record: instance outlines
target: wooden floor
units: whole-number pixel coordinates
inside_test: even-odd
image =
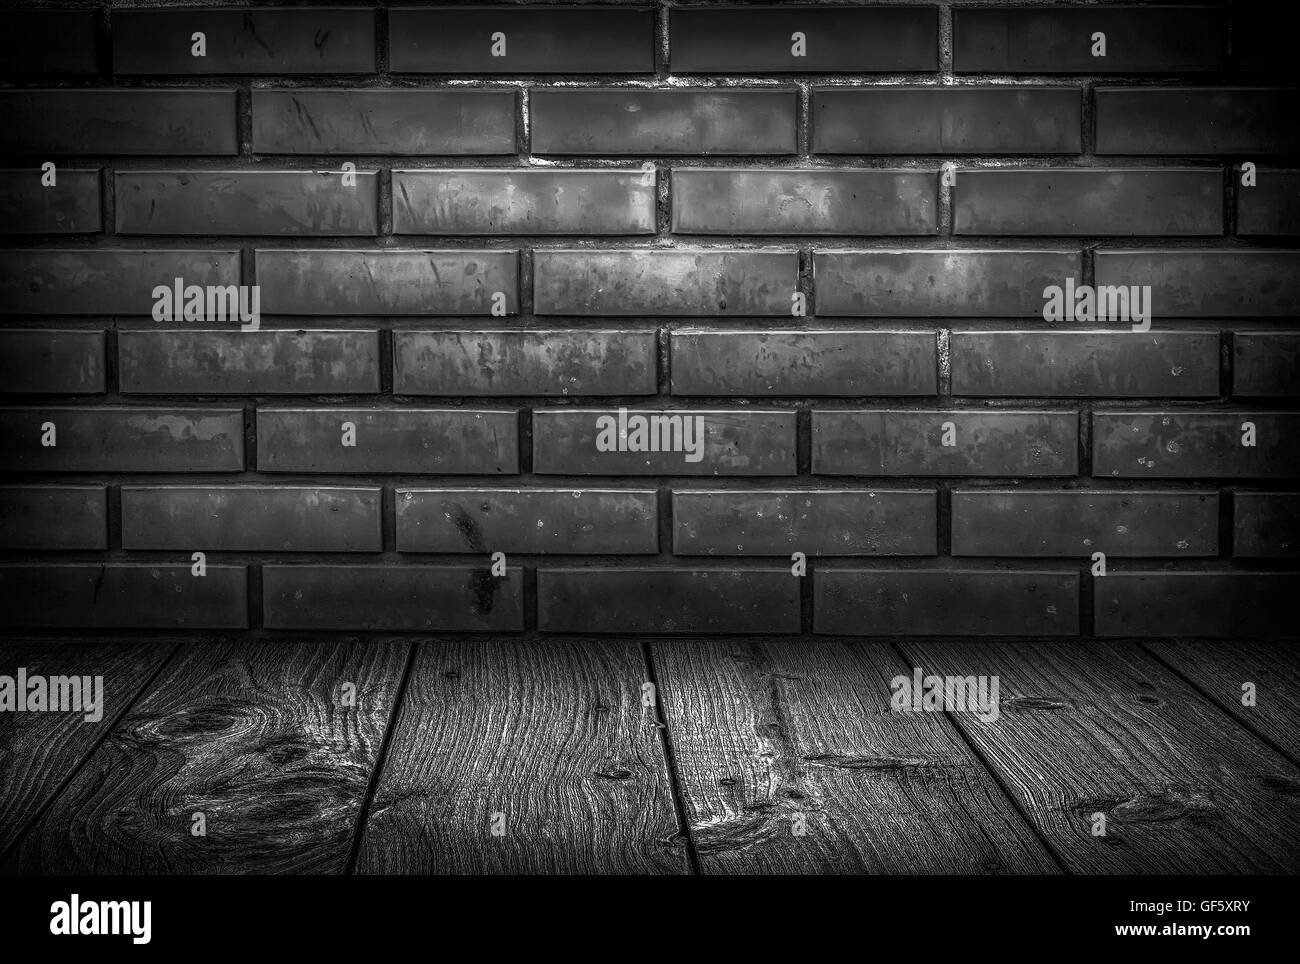
[[[108,713],[98,726],[69,713],[0,713],[0,870],[33,873],[466,873],[493,872],[696,873],[1296,873],[1300,865],[1300,650],[1287,642],[948,643],[728,640],[475,639],[463,641],[375,639],[349,641],[0,643],[0,673],[103,675]],[[928,673],[1000,677],[1001,716],[985,723],[969,713],[891,713],[889,680],[915,667]],[[1241,705],[1242,683],[1257,685],[1257,706]],[[1106,814],[1106,836],[1092,834],[1095,813]],[[206,836],[192,834],[195,813],[206,820]]]

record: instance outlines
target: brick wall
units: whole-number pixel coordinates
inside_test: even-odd
[[[637,4],[255,8],[61,3],[0,12],[0,460],[0,625],[6,633],[293,631],[847,634],[1063,637],[1297,635],[1289,603],[1300,589],[1300,99],[1276,11],[1256,6]],[[1146,333],[1117,322],[1043,321],[1043,289],[1075,283],[1151,285],[1154,322]],[[181,276],[188,285],[260,285],[260,327],[207,319],[154,321],[154,288]],[[598,418],[620,410],[701,417],[700,454],[600,450]],[[807,554],[807,576],[792,576],[792,553]]]

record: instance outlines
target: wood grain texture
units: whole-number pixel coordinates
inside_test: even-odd
[[[1300,651],[1294,643],[1275,640],[1189,641],[1179,640],[1144,642],[1145,648],[1179,672],[1202,692],[1248,728],[1269,740],[1295,763],[1300,763]],[[1242,684],[1254,682],[1256,706],[1242,706]]]
[[[848,645],[836,642],[691,641],[653,643],[651,649],[661,689],[661,708],[671,736],[682,799],[702,870],[706,873],[1054,873],[1059,869],[982,765],[940,714],[890,713],[890,679],[912,671],[887,644]],[[806,835],[797,837],[792,831],[794,814],[805,814]]]
[[[33,873],[323,873],[343,871],[379,748],[411,645],[383,640],[255,643],[209,642],[187,643],[32,830],[22,840],[5,870]],[[206,814],[207,836],[192,836],[191,819],[196,811]],[[343,683],[355,684],[355,706],[345,706]]]
[[[1300,772],[1134,644],[1035,643],[903,644],[900,649],[929,674],[1000,676],[1001,717],[985,724],[969,713],[950,714],[1070,870],[1077,873],[1294,873],[1300,870]],[[1107,814],[1107,835],[1091,836],[1093,813]]]
[[[0,648],[0,673],[14,678],[21,666],[31,676],[79,675],[103,677],[103,718],[97,722],[86,722],[84,712],[0,712],[0,855],[9,850],[24,827],[34,817],[93,750],[115,718],[135,701],[144,685],[176,648],[175,643],[156,639],[138,642],[131,641],[92,643],[42,640],[5,642]]]
[[[422,642],[406,693],[361,846],[358,873],[683,873],[688,868],[684,844],[679,838],[670,779],[655,715],[641,705],[641,686],[649,679],[643,653],[637,643],[549,640],[533,644],[494,640],[486,642]],[[503,835],[492,835],[492,814],[504,814]]]

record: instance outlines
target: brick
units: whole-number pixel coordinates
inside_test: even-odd
[[[954,8],[954,70],[959,73],[1063,73],[1086,74],[1187,73],[1225,69],[1227,58],[1227,12],[1207,6],[1049,8],[1038,5],[976,9]],[[1094,32],[1106,34],[1105,57],[1092,56]]]
[[[816,410],[812,412],[812,472],[821,475],[895,476],[1072,476],[1077,473],[1078,417],[1077,412],[1040,410],[1026,411],[990,410],[962,411],[916,410]],[[942,446],[945,422],[951,422],[955,431],[955,446]]]
[[[1094,412],[1093,417],[1093,469],[1095,475],[1125,478],[1231,478],[1300,477],[1300,413],[1167,411]],[[1243,422],[1250,421],[1256,425],[1256,446],[1242,446]]]
[[[1082,90],[1071,87],[1016,87],[890,86],[867,88],[817,88],[812,93],[813,152],[831,154],[1076,154],[1082,151]]]
[[[518,472],[518,414],[515,410],[399,409],[263,409],[258,409],[257,465],[263,472],[398,473],[441,474],[514,474]],[[346,448],[342,443],[344,422],[354,424],[356,445]]]
[[[515,154],[515,94],[514,90],[388,89],[330,90],[300,88],[283,90],[259,89],[252,90],[252,146],[255,153],[278,154],[432,155],[490,155]]]
[[[953,250],[922,250],[818,251],[813,254],[817,314],[829,316],[884,317],[963,317],[967,316],[1042,317],[1043,291],[1049,285],[1062,284],[1067,277],[1081,278],[1082,263],[1079,251]]]
[[[91,409],[49,407],[0,409],[0,452],[5,453],[0,468],[21,471],[52,472],[230,472],[244,469],[243,414],[239,408],[150,408],[105,406]],[[53,422],[56,429],[56,446],[42,447],[42,423]]]
[[[478,235],[591,235],[654,234],[656,229],[654,178],[647,181],[641,171],[549,169],[531,170],[476,170],[397,170],[393,172],[393,230],[395,234]]]
[[[375,330],[264,330],[245,332],[237,330],[120,330],[118,334],[120,390],[126,394],[238,394],[242,395],[375,393],[380,390],[379,333]]]
[[[1095,252],[1096,284],[1151,285],[1154,317],[1293,316],[1300,301],[1300,251],[1260,249],[1240,250],[1185,249],[1154,251],[1109,249]]]
[[[685,451],[598,451],[596,444],[600,434],[599,419],[607,415],[618,420],[619,411],[612,409],[555,408],[533,411],[533,472],[544,475],[665,475],[688,476],[749,476],[794,475],[796,470],[796,413],[792,410],[707,410],[627,409],[627,416],[677,416],[702,418],[703,442],[700,462],[687,461]],[[637,440],[630,426],[626,443]],[[692,444],[700,438],[692,427]]]
[[[1218,554],[1218,494],[1180,491],[1012,491],[975,490],[952,493],[952,554],[956,556],[1035,557],[1073,557],[1088,562],[1094,552],[1103,552],[1109,557],[1204,557]]]
[[[122,486],[122,547],[128,550],[237,551],[381,551],[381,491],[378,487],[350,488],[248,485],[244,486]]]
[[[1255,186],[1242,186],[1240,168],[1233,168],[1236,203],[1237,234],[1243,236],[1288,236],[1300,235],[1300,170],[1257,169]]]
[[[426,632],[505,632],[522,630],[522,570],[510,568],[506,577],[493,577],[488,567],[381,566],[359,567],[336,565],[268,565],[263,567],[264,625],[269,629],[415,631]]]
[[[629,316],[634,315],[790,315],[793,294],[798,288],[798,254],[792,249],[748,251],[703,249],[655,249],[609,250],[534,250],[534,309],[537,314]]]
[[[1104,330],[1090,331],[964,331],[952,331],[950,342],[952,393],[959,396],[1061,397],[1210,397],[1219,395],[1219,335],[1218,331],[1144,332]]]
[[[0,75],[82,75],[98,73],[98,11],[93,9],[75,10],[14,10],[0,11]]]
[[[31,628],[144,629],[247,629],[247,567],[209,564],[205,577],[194,577],[188,565],[104,565],[0,566],[0,597],[7,601],[0,609],[0,626]]]
[[[677,330],[671,334],[671,386],[674,395],[725,396],[921,396],[937,394],[936,338],[933,332],[858,330],[740,331]]]
[[[1237,491],[1233,495],[1233,555],[1242,558],[1300,558],[1300,493],[1248,492]]]
[[[652,331],[580,330],[487,331],[479,330],[394,331],[394,393],[401,395],[477,396],[557,396],[654,395],[657,391],[656,333]]]
[[[663,154],[722,155],[794,154],[797,148],[796,126],[797,92],[792,89],[677,89],[599,88],[534,89],[530,93],[533,153],[541,154],[578,155],[628,155]]]
[[[0,486],[0,545],[6,550],[102,550],[107,548],[107,509],[106,488],[101,485],[79,486]]]
[[[932,71],[938,68],[938,10],[919,7],[857,9],[841,6],[803,6],[796,8],[748,7],[740,8],[673,8],[669,20],[671,66],[675,73],[870,72],[907,72]],[[806,42],[801,56],[793,56],[792,33],[804,33]]]
[[[115,177],[116,232],[120,234],[175,235],[368,236],[377,235],[377,176],[375,171],[355,171],[356,185],[344,187],[342,171],[260,171],[118,172]]]
[[[1147,573],[1113,573],[1096,582],[1094,602],[1096,635],[1108,637],[1123,636],[1255,637],[1297,635],[1292,603],[1300,591],[1300,573],[1203,572],[1181,573],[1169,572]]]
[[[1219,235],[1223,233],[1223,177],[1221,169],[1007,169],[960,171],[954,186],[953,234],[961,235],[1063,236],[1068,235],[1111,236],[1174,236]]]
[[[0,251],[0,314],[117,314],[150,317],[155,301],[152,291],[158,285],[171,285],[178,276],[188,285],[236,285],[240,283],[240,256],[238,250],[139,250],[105,249],[61,250],[39,249]]]
[[[398,488],[395,495],[398,552],[471,553],[487,556],[498,551],[510,554],[653,554],[658,552],[657,492],[644,489],[458,489]]]
[[[510,7],[430,9],[394,9],[389,12],[391,44],[391,69],[396,72],[453,74],[560,73],[646,73],[654,71],[654,12],[648,8],[631,9],[549,6],[542,8]],[[494,37],[497,32],[505,34],[503,55],[493,56]]]
[[[936,555],[937,504],[935,491],[843,489],[829,490],[764,490],[752,491],[674,490],[672,495],[674,536],[673,551],[675,555],[764,556],[802,552],[809,556],[869,556]]]
[[[0,332],[0,393],[86,394],[105,392],[105,333],[100,331],[20,329]]]
[[[552,569],[538,571],[538,628],[543,632],[632,634],[637,633],[673,634],[690,633],[730,634],[739,633],[787,634],[799,632],[799,580],[791,575],[788,568],[732,570],[708,569],[657,569],[641,568],[616,570]]]
[[[13,90],[0,92],[0,125],[6,132],[6,154],[15,155],[128,155],[237,155],[236,92],[231,89],[135,89],[91,89]]]
[[[100,173],[98,169],[56,168],[56,183],[47,187],[42,184],[43,175],[39,166],[34,165],[29,168],[0,170],[0,232],[7,234],[76,234],[97,233],[102,230],[100,186]]]
[[[257,276],[262,288],[262,311],[274,314],[305,315],[489,315],[496,292],[504,295],[503,310],[512,315],[518,312],[518,252],[513,250],[474,251],[470,250],[363,250],[257,249]]]
[[[1300,395],[1300,332],[1250,331],[1233,332],[1233,394],[1240,397],[1294,397]]]
[[[273,9],[251,7],[241,9],[115,10],[112,17],[113,70],[120,75],[309,74],[373,73],[376,69],[374,11],[360,8],[329,9],[308,7]],[[197,31],[206,35],[206,57],[192,56],[192,34]]]
[[[790,170],[681,168],[672,171],[672,230],[676,233],[715,235],[937,235],[938,174],[933,171],[899,170]]]
[[[1096,154],[1157,155],[1196,154],[1290,154],[1300,152],[1300,129],[1291,122],[1300,111],[1300,91],[1280,88],[1199,87],[1195,88],[1096,88]]]
[[[814,633],[829,635],[880,636],[1073,636],[1078,634],[1079,578],[1077,573],[1056,571],[1006,572],[935,570],[836,569],[816,572],[814,583]]]

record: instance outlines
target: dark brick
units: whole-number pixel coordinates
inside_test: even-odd
[[[398,394],[452,396],[549,396],[654,395],[657,391],[655,331],[607,331],[582,330],[486,331],[478,330],[394,331],[394,392]]]
[[[1233,555],[1246,558],[1300,558],[1300,493],[1248,492],[1237,491],[1233,495],[1234,512]]]
[[[320,408],[312,409],[258,409],[257,465],[263,472],[398,473],[441,474],[514,474],[518,472],[518,416],[515,410],[399,409],[364,409]],[[355,425],[356,447],[342,446],[343,423]]]
[[[101,485],[79,486],[0,486],[0,546],[7,550],[102,550],[107,548],[107,511],[106,488]]]
[[[0,313],[25,314],[116,314],[150,317],[155,301],[152,291],[158,285],[172,285],[176,277],[183,278],[186,285],[234,285],[240,283],[240,256],[238,251],[85,249],[79,250],[32,249],[0,251]]]
[[[395,494],[398,552],[473,553],[486,556],[498,551],[513,554],[653,554],[658,552],[657,492],[643,489],[397,489]]]
[[[813,152],[829,154],[1076,154],[1081,152],[1082,92],[1077,87],[1024,87],[885,86],[866,88],[818,88],[812,93]]]
[[[532,170],[477,170],[410,170],[393,172],[393,229],[395,234],[475,235],[586,235],[655,234],[655,179],[646,180],[641,171],[548,169]]]
[[[376,70],[374,11],[360,8],[331,9],[320,7],[265,9],[249,7],[241,9],[115,10],[112,17],[113,63],[116,74],[137,75],[188,74],[315,74],[372,73]],[[206,57],[192,56],[192,33],[201,31],[206,37]]]
[[[243,395],[372,393],[380,391],[379,360],[379,333],[374,330],[263,330],[246,332],[235,330],[123,330],[118,333],[120,391],[129,394],[239,394]]]
[[[241,471],[244,467],[242,410],[235,408],[149,408],[106,406],[92,409],[54,408],[0,409],[0,470],[51,472],[217,472]],[[47,421],[55,423],[57,446],[41,446],[42,424]]]
[[[105,335],[103,331],[21,329],[0,332],[0,393],[86,394],[105,392]]]
[[[600,250],[583,249],[534,251],[534,311],[540,315],[789,315],[797,286],[798,254],[793,250],[744,251],[703,249],[662,249]]]
[[[1089,74],[1114,73],[1184,73],[1223,70],[1227,59],[1227,12],[1207,6],[1050,8],[1042,5],[976,9],[954,8],[954,70],[959,73],[1066,73]],[[1093,34],[1097,32],[1105,33],[1106,56],[1093,57]]]
[[[1259,169],[1256,173],[1256,182],[1254,186],[1241,185],[1241,169],[1233,168],[1234,186],[1236,198],[1237,234],[1243,236],[1273,236],[1300,235],[1300,170]]]
[[[99,169],[55,169],[55,185],[43,186],[40,165],[34,165],[28,168],[0,170],[0,234],[60,234],[97,233],[102,230],[100,185]]]
[[[813,410],[812,415],[812,472],[823,475],[891,476],[1074,476],[1077,471],[1078,414],[1072,411]],[[954,423],[956,446],[941,446],[944,422]]]
[[[569,88],[531,90],[532,151],[539,154],[594,155],[692,154],[709,155],[793,154],[797,149],[796,128],[797,91],[790,89],[665,89],[616,88],[607,89]]]
[[[381,551],[381,491],[378,487],[352,488],[275,486],[256,485],[250,486],[122,486],[122,547],[131,550],[234,551]]]
[[[937,394],[936,338],[932,331],[823,330],[819,331],[709,331],[681,330],[671,334],[671,377],[673,394],[708,396],[921,396]]]
[[[487,567],[375,566],[367,567],[316,565],[268,565],[263,567],[264,623],[268,629],[412,631],[429,632],[505,632],[522,630],[522,570],[513,567],[505,577],[493,577]]]
[[[239,149],[236,124],[236,92],[231,89],[193,89],[177,90],[143,89],[100,89],[12,90],[0,92],[0,127],[6,131],[5,153],[13,155],[87,155],[235,155]]]
[[[14,10],[0,11],[0,75],[82,75],[98,73],[98,9],[81,9],[77,10]]]
[[[817,314],[830,316],[887,317],[1042,316],[1044,287],[1062,284],[1067,277],[1082,277],[1079,251],[997,250],[872,250],[868,251],[820,251],[814,253]]]
[[[799,581],[787,568],[731,570],[709,569],[640,569],[617,570],[555,569],[538,571],[538,628],[544,632],[629,634],[736,633],[786,634],[799,632]]]
[[[1233,332],[1233,394],[1240,397],[1300,397],[1300,332],[1250,331]]]
[[[791,170],[680,168],[672,171],[672,231],[679,233],[731,235],[937,235],[937,172],[906,170]]]
[[[647,73],[654,70],[654,11],[648,8],[552,7],[497,7],[486,8],[394,9],[389,12],[391,44],[391,69],[398,72],[494,74],[513,73]],[[497,31],[505,35],[505,56],[492,56],[493,38]]]
[[[1047,571],[1016,572],[837,569],[817,572],[814,581],[814,630],[817,634],[867,636],[1072,636],[1078,634],[1079,578],[1075,572]]]
[[[498,155],[515,153],[515,90],[421,89],[377,89],[337,90],[297,89],[254,89],[252,93],[253,152],[275,154],[444,155]]]
[[[1095,90],[1096,116],[1096,154],[1156,155],[1199,154],[1287,154],[1300,152],[1300,128],[1292,122],[1300,111],[1300,90],[1273,88],[1102,88]]]
[[[1300,591],[1300,574],[1227,572],[1153,573],[1123,572],[1096,580],[1094,601],[1096,632],[1098,636],[1216,637],[1296,636],[1297,632],[1292,603]]]
[[[1300,413],[1248,412],[1144,411],[1094,412],[1093,417],[1093,469],[1095,475],[1128,478],[1229,478],[1300,477]],[[1249,420],[1256,424],[1256,446],[1242,446],[1242,424]]]
[[[1043,557],[1076,557],[1089,563],[1094,552],[1104,552],[1107,557],[1186,557],[1213,556],[1218,554],[1218,494],[1177,491],[1003,491],[979,490],[952,493],[952,552],[954,556]]]
[[[954,187],[953,234],[961,235],[1063,236],[1218,235],[1224,233],[1222,170],[1159,168],[1140,170],[1104,169],[995,169],[959,172]]]
[[[806,556],[936,555],[936,493],[932,490],[893,490],[839,489],[831,491],[801,490],[759,490],[753,491],[673,490],[674,553],[678,555],[761,556],[803,552]]]
[[[619,417],[616,409],[538,409],[533,412],[533,472],[545,475],[626,475],[745,476],[794,475],[796,470],[796,413],[792,410],[780,410],[628,409],[629,415],[700,416],[703,420],[703,458],[697,462],[687,462],[685,452],[599,452],[596,447],[600,416]]]
[[[474,251],[470,250],[365,250],[257,249],[257,276],[262,288],[262,311],[274,314],[305,315],[490,315],[495,292],[504,294],[504,312],[511,315],[518,313],[518,252],[513,250]]]
[[[858,9],[843,6],[747,7],[739,8],[672,8],[670,16],[670,57],[674,73],[871,72],[909,72],[932,71],[938,68],[938,10],[921,7]],[[792,36],[796,31],[805,34],[805,55],[794,57]]]
[[[377,177],[375,171],[356,171],[356,186],[344,187],[342,171],[260,171],[120,172],[115,175],[116,231],[120,234],[178,235],[364,236],[377,234]]]
[[[1294,316],[1300,301],[1300,251],[1256,249],[1242,250],[1186,249],[1155,251],[1113,249],[1095,252],[1096,284],[1151,285],[1154,317]]]
[[[0,597],[7,602],[0,609],[0,626],[36,628],[141,629],[247,629],[247,567],[209,564],[205,576],[192,576],[190,565],[80,565],[0,566]]]
[[[1215,331],[1155,331],[1140,333],[1129,331],[970,331],[952,331],[950,344],[953,395],[1029,397],[1203,397],[1219,395],[1219,333]]]

